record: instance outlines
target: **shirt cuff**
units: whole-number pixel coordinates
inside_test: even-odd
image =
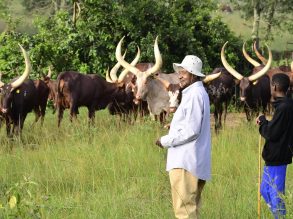
[[[162,145],[164,148],[168,148],[171,147],[169,142],[169,138],[168,135],[164,135],[166,136],[162,136],[160,139],[160,141]]]

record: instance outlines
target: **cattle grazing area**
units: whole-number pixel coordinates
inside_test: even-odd
[[[70,123],[69,118],[69,111],[65,111],[61,127],[56,129],[57,119],[51,110],[47,111],[43,126],[39,123],[34,123],[34,114],[28,114],[21,137],[7,138],[5,128],[1,127],[0,136],[1,147],[0,152],[1,161],[0,178],[0,218],[10,218],[16,215],[20,218],[118,218],[132,218],[149,219],[153,218],[168,219],[173,217],[170,188],[168,174],[165,170],[166,158],[166,151],[155,146],[155,140],[166,132],[158,122],[153,121],[148,117],[143,117],[144,121],[138,120],[133,124],[122,122],[115,116],[110,116],[107,110],[96,111],[95,126],[88,126],[87,108],[80,108],[77,121]],[[201,216],[205,218],[231,218],[244,219],[257,217],[258,148],[258,135],[257,128],[254,122],[248,124],[244,113],[228,113],[226,123],[218,135],[212,132],[212,180],[208,182],[203,193]],[[293,169],[291,164],[287,171],[286,195],[287,213],[287,218],[293,218]],[[272,218],[270,213],[262,199],[262,218]],[[16,198],[17,202],[16,207],[12,197]],[[210,121],[214,122],[212,113]]]

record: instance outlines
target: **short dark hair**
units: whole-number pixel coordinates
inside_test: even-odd
[[[288,89],[290,85],[290,80],[289,76],[283,73],[277,73],[273,75],[272,80],[272,85],[276,85],[277,86],[279,91],[286,92],[287,92]]]

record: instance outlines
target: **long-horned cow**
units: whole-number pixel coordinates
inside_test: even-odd
[[[271,65],[272,61],[272,54],[268,46],[267,46],[269,53],[269,59],[266,65],[262,69],[248,77],[245,77],[239,73],[229,65],[225,57],[225,47],[228,42],[226,42],[222,48],[221,53],[221,59],[224,66],[227,70],[230,73],[237,79],[240,81],[240,100],[243,102],[247,120],[251,121],[253,114],[258,113],[261,106],[264,114],[266,111],[266,109],[271,97],[270,88],[270,80],[266,73],[269,69]]]
[[[19,45],[22,51],[25,61],[25,69],[22,75],[18,78],[14,79],[10,82],[6,84],[0,81],[1,93],[1,103],[0,105],[2,114],[4,115],[6,122],[6,127],[7,135],[11,136],[14,134],[20,134],[24,124],[27,114],[33,110],[36,105],[37,95],[37,91],[33,81],[27,78],[31,70],[31,66],[30,61],[28,55],[21,45]]]
[[[234,78],[225,68],[221,67],[219,68],[215,68],[211,74],[215,74],[216,73],[221,72],[221,75],[217,78],[209,83],[205,86],[207,90],[210,100],[211,104],[215,105],[214,106],[215,130],[217,134],[222,127],[222,115],[224,111],[224,121],[225,123],[227,113],[227,109],[229,104],[231,100],[236,86]]]
[[[138,103],[142,100],[147,100],[149,110],[151,115],[153,115],[156,119],[159,115],[161,122],[164,122],[164,118],[167,111],[168,111],[169,99],[168,93],[166,91],[161,82],[149,76],[153,75],[159,71],[162,65],[162,58],[159,50],[158,43],[158,37],[156,38],[154,46],[155,59],[156,61],[154,65],[150,67],[145,70],[141,70],[136,67],[131,65],[125,61],[121,54],[121,47],[124,37],[123,37],[118,44],[116,48],[116,58],[119,63],[126,69],[131,72],[136,76],[134,92],[135,98],[135,102]],[[167,80],[173,83],[179,83],[178,77],[166,74]],[[173,76],[175,81],[171,81]]]
[[[117,76],[117,72],[120,67],[121,66],[119,62],[115,64],[115,65],[111,70],[109,75],[109,71],[107,71],[106,76],[106,80],[110,83],[116,83],[118,87],[119,86],[124,85],[126,94],[124,101],[116,102],[118,101],[111,102],[108,106],[109,113],[112,115],[116,115],[117,114],[125,121],[131,121],[133,115],[134,120],[136,120],[137,116],[140,115],[141,117],[147,114],[148,114],[147,104],[146,101],[141,101],[140,103],[136,104],[134,100],[134,94],[132,90],[133,88],[133,84],[135,80],[135,76],[126,69],[123,70],[119,76],[118,78]],[[136,65],[140,57],[140,51],[138,47],[138,51],[137,54],[135,58],[131,63],[132,67]],[[123,59],[125,55],[126,54],[124,54]],[[139,63],[138,65],[141,66]]]
[[[255,42],[253,47],[256,55],[261,61],[263,63],[260,63],[255,60],[250,56],[248,54],[245,49],[245,44],[244,42],[243,49],[243,54],[247,61],[251,63],[254,67],[253,69],[253,73],[257,72],[258,71],[264,67],[267,64],[268,60],[263,56],[261,54],[257,49],[256,46],[256,42]],[[290,79],[290,90],[289,90],[292,94],[293,90],[293,61],[292,61],[291,65],[291,69],[290,66],[280,66],[272,68],[269,69],[266,74],[269,76],[270,80],[272,80],[273,75],[277,73],[280,73],[288,75]]]

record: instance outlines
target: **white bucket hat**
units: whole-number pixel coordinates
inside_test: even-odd
[[[186,70],[192,74],[197,75],[195,76],[205,77],[205,75],[201,72],[202,68],[202,63],[201,59],[194,55],[186,55],[181,64],[177,63],[173,63],[173,69],[177,72],[182,68]]]

